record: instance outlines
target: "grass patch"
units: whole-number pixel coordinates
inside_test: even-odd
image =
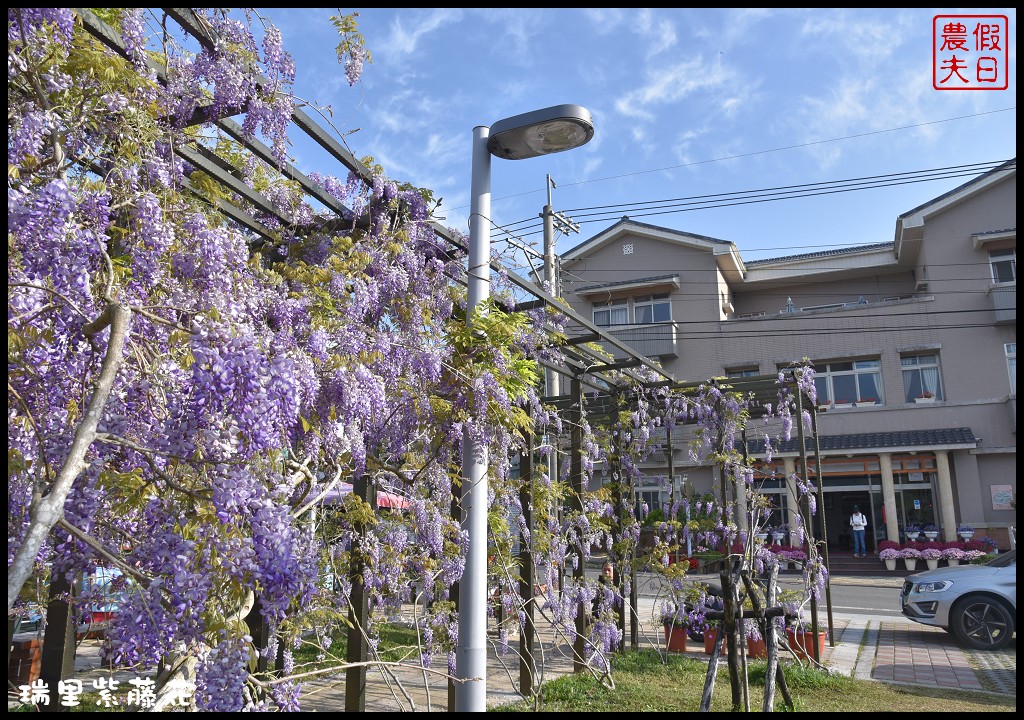
[[[663,661],[654,650],[642,650],[615,656],[612,661],[614,689],[606,688],[586,674],[565,676],[543,684],[540,695],[540,708],[547,712],[636,711],[698,711],[707,665],[706,661],[673,654]],[[784,672],[798,712],[890,712],[895,709],[912,707],[915,713],[940,712],[1016,712],[1016,700],[1012,697],[996,697],[964,691],[896,686],[874,681],[864,681],[800,667],[786,662]],[[763,700],[766,661],[754,660],[748,663],[750,705],[752,711],[760,711]],[[731,691],[727,669],[720,666],[714,689],[711,711],[727,712],[732,710]],[[493,708],[494,712],[536,712],[537,706],[532,702],[524,701]],[[785,710],[780,694],[776,691],[775,711]]]
[[[293,655],[295,672],[304,672],[338,665],[346,662],[348,629],[345,625],[335,625],[330,634],[322,642],[315,634],[304,637],[299,647],[293,650]],[[415,628],[399,624],[379,625],[379,659],[392,662],[413,659],[418,660],[417,632]],[[325,641],[329,636],[330,642]]]

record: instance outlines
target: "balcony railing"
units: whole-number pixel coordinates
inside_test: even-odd
[[[1015,282],[1001,283],[992,286],[989,293],[991,298],[996,324],[1007,324],[1016,322],[1016,283]]]
[[[678,357],[676,326],[673,322],[665,323],[623,326],[614,326],[605,328],[609,334],[629,346],[639,354],[649,357]],[[610,345],[602,344],[606,351],[610,352],[618,359],[625,357],[622,352]]]

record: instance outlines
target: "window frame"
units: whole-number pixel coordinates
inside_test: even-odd
[[[611,300],[594,302],[592,308],[592,316],[594,324],[600,327],[610,327],[629,324],[629,305],[628,298],[621,298]],[[624,322],[612,322],[612,312],[621,310],[624,318]],[[602,323],[598,318],[598,313],[607,313],[608,317],[608,322]]]
[[[726,377],[730,379],[736,379],[748,377],[754,377],[760,375],[759,367],[746,367],[742,368],[726,369]]]
[[[634,296],[632,299],[634,324],[642,325],[659,323],[672,321],[672,310],[671,293],[666,292],[664,293],[654,293]],[[645,308],[650,308],[651,320],[647,321],[640,320],[639,311]],[[663,307],[667,309],[667,318],[663,319],[657,319],[658,309]]]
[[[1015,248],[1005,248],[1007,249],[991,250],[989,253],[989,265],[993,284],[1002,284],[1016,281],[1016,257]],[[1000,274],[997,270],[997,266],[1003,265],[1007,264],[1012,277],[1008,279],[1000,279]]]
[[[881,361],[877,358],[862,358],[857,360],[845,360],[820,363],[814,363],[815,373],[815,380],[818,396],[817,401],[819,405],[852,405],[862,401],[875,400],[863,404],[880,405],[885,404],[885,394],[882,380]],[[852,389],[854,397],[850,398],[844,397],[850,390],[843,390],[844,398],[838,400],[835,385],[836,378],[848,378],[853,377],[854,385]],[[862,387],[861,378],[871,375],[874,379],[874,390]],[[849,369],[835,367],[849,365]],[[825,386],[823,391],[820,382],[824,382]]]
[[[925,399],[923,392],[932,392],[934,400],[944,400],[944,394],[940,360],[938,352],[924,353],[906,354],[900,356],[901,373],[903,381],[904,400],[908,403],[913,403],[920,399]],[[931,370],[935,370],[935,390],[929,388],[922,375],[922,371]],[[914,389],[914,383],[908,383],[908,374],[915,374],[919,378],[917,384],[920,389]]]

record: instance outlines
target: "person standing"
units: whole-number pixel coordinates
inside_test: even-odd
[[[850,520],[854,541],[854,557],[866,558],[866,536],[867,518],[860,511],[858,506],[854,506]]]
[[[595,621],[598,617],[598,610],[601,597],[605,587],[610,588],[614,594],[619,581],[616,565],[610,560],[606,560],[603,565],[598,580],[599,586],[592,602],[592,616]]]

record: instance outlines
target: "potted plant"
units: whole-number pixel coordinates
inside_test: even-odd
[[[939,560],[941,559],[942,551],[940,547],[931,547],[931,545],[937,545],[930,543],[921,552],[921,556],[926,562],[928,569],[931,570],[937,569]]]
[[[979,561],[987,555],[987,553],[981,550],[963,550],[964,559],[967,563],[971,563]]]
[[[955,566],[959,565],[961,560],[966,560],[964,552],[961,548],[954,546],[944,548],[942,552],[942,559],[946,560],[950,566]]]
[[[896,561],[902,557],[901,552],[898,548],[887,547],[879,552],[879,557],[885,564],[888,571],[896,571]]]
[[[967,524],[961,524],[958,528],[957,532],[965,541],[970,540],[973,536],[975,532],[973,527]]]
[[[873,397],[867,397],[863,398],[859,398],[856,403],[857,406],[876,405],[877,403],[877,398]]]
[[[908,540],[916,540],[921,533],[921,529],[918,525],[914,524],[908,524],[904,529],[904,534]]]
[[[791,649],[800,657],[811,659],[815,657],[814,645],[817,644],[817,656],[820,660],[824,653],[827,636],[827,630],[819,630],[816,636],[810,629],[802,624],[786,627],[788,643]]]
[[[663,606],[661,619],[664,628],[667,650],[671,652],[685,652],[687,648],[687,640],[689,629],[689,622],[682,609],[677,608],[674,603],[668,603]]]
[[[842,399],[837,399],[834,404],[834,407],[839,408],[847,408],[853,406],[853,400],[849,398],[844,398]]]
[[[931,523],[927,523],[923,528],[923,532],[926,537],[930,540],[935,540],[938,536],[939,532],[938,527]]]
[[[919,395],[915,399],[915,403],[919,404],[926,403],[931,403],[935,401],[935,394],[931,391],[926,390]]]
[[[771,533],[774,541],[777,545],[781,545],[787,533],[787,526],[783,524],[776,527],[772,528]]]
[[[900,556],[904,561],[907,570],[911,571],[915,570],[917,561],[921,556],[921,551],[912,547],[905,547],[900,550]]]

